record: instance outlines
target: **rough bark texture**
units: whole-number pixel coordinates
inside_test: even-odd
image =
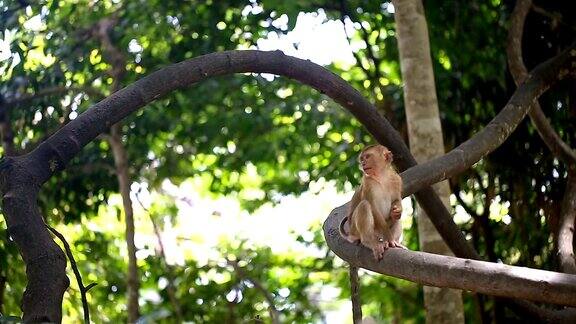
[[[338,231],[338,226],[341,220],[346,214],[347,204],[334,209],[325,222],[323,228],[329,247],[340,257],[355,266],[425,285],[463,289],[493,295],[527,299],[541,302],[572,306],[576,306],[576,275],[558,273],[554,272],[507,265],[452,257],[400,249],[391,249],[387,251],[381,261],[376,261],[373,257],[370,249],[360,246],[356,249],[347,248],[352,244],[341,237]]]
[[[410,149],[416,160],[420,163],[444,154],[443,134],[440,119],[430,52],[427,24],[421,0],[394,0],[395,18],[403,84],[404,99],[408,130]],[[464,323],[463,301],[460,290],[424,286],[424,302],[426,310],[426,323]],[[421,251],[443,255],[453,255],[422,208],[416,208],[420,246]],[[446,208],[450,208],[449,198],[450,190],[446,180],[434,186]]]
[[[141,79],[129,86],[113,94],[92,107],[62,128],[32,151],[18,160],[18,167],[25,171],[18,174],[7,171],[7,167],[14,164],[14,159],[0,163],[0,185],[4,206],[15,196],[6,194],[11,192],[9,183],[18,184],[30,190],[35,186],[34,198],[40,185],[47,181],[53,174],[59,171],[86,145],[126,116],[149,103],[175,90],[215,76],[236,73],[271,73],[287,77],[308,85],[326,94],[351,112],[381,144],[386,145],[394,152],[397,165],[403,170],[415,165],[415,161],[399,135],[368,101],[342,79],[322,67],[308,61],[286,56],[282,52],[242,51],[229,51],[205,55],[166,67]],[[571,67],[576,53],[570,54],[572,47],[556,57],[538,66],[526,83],[519,87],[507,108],[515,111],[529,103],[558,78],[561,69],[563,77],[574,71],[576,67]],[[452,250],[457,256],[475,258],[479,257],[463,236],[439,198],[431,188],[424,188],[416,194],[417,199]],[[34,226],[38,221],[43,224],[35,199],[29,199],[23,204],[3,209],[9,228],[15,223],[25,227],[16,243],[23,255],[34,255],[39,252],[35,247],[39,244],[43,246],[55,245],[51,240],[38,243],[42,235],[49,236],[44,226]],[[434,174],[450,171],[451,176],[468,167],[484,154],[485,146],[475,147],[487,139],[484,135],[479,139],[477,134],[471,143],[460,147],[446,158],[425,163],[426,172]],[[60,322],[62,287],[50,286],[53,290],[49,296],[34,294],[39,300],[46,300],[41,308],[33,308],[27,304],[23,305],[24,316],[28,318],[50,314],[49,321]],[[56,262],[43,265],[44,276],[29,276],[28,290],[47,281],[60,282],[65,276],[65,267]],[[433,179],[444,179],[449,173],[433,175]],[[421,182],[412,186],[411,191],[425,187]],[[501,129],[498,122],[490,127],[491,131]],[[415,181],[403,174],[404,181]],[[60,257],[65,263],[62,251],[58,249]],[[33,265],[33,258],[28,260],[27,266]],[[36,215],[27,212],[35,209]],[[453,171],[453,165],[459,166]],[[473,156],[466,159],[462,156]],[[333,229],[337,232],[337,224]],[[352,252],[356,249],[348,247]]]
[[[40,185],[36,178],[31,174],[22,159],[8,157],[0,162],[0,187],[2,194],[3,211],[7,224],[9,234],[18,246],[26,266],[28,283],[22,299],[23,318],[24,322],[60,322],[62,315],[61,306],[64,292],[69,287],[69,280],[66,275],[66,259],[62,249],[52,240],[37,206],[37,195]]]

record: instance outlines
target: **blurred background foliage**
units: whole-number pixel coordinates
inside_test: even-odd
[[[270,300],[285,322],[350,322],[347,266],[328,251],[321,234],[321,221],[333,207],[345,202],[360,176],[354,157],[372,138],[351,115],[318,92],[286,79],[265,75],[240,75],[212,79],[171,94],[128,117],[123,126],[132,174],[136,176],[132,194],[144,197],[136,212],[138,258],[142,276],[141,301],[142,323],[173,321],[176,310],[166,287],[173,284],[182,318],[194,322],[243,322],[259,318],[270,321]],[[307,17],[328,28],[334,40],[345,43],[336,51],[323,42],[311,57],[358,88],[406,138],[406,131],[393,13],[391,2],[319,0],[173,1],[148,0],[100,1],[0,1],[0,123],[11,128],[14,138],[0,149],[3,153],[11,143],[19,155],[28,152],[67,121],[74,118],[111,91],[110,64],[90,32],[101,19],[116,17],[111,39],[127,56],[124,86],[169,64],[216,51],[239,49],[273,49],[280,41],[290,49],[286,52],[303,56],[304,46],[293,34]],[[525,120],[503,146],[451,182],[455,219],[479,252],[495,262],[557,270],[553,238],[558,226],[560,207],[566,181],[566,167],[550,154],[529,122]],[[450,150],[482,128],[504,105],[516,88],[507,69],[505,52],[508,21],[515,1],[425,1],[446,150]],[[99,284],[88,293],[94,322],[125,322],[126,253],[111,151],[105,140],[99,139],[88,145],[66,170],[47,183],[39,199],[47,222],[57,227],[69,240],[85,281]],[[527,69],[552,56],[574,40],[576,17],[568,1],[535,1],[526,23],[523,45]],[[383,322],[421,323],[425,320],[420,287],[407,281],[362,273],[363,312]],[[0,314],[20,316],[19,304],[25,284],[25,267],[0,218]],[[576,134],[575,83],[570,79],[545,94],[540,102],[560,137],[574,145]],[[489,299],[465,292],[466,318],[471,322],[506,322],[514,316]],[[64,301],[64,321],[79,321],[82,317],[79,289],[73,279]],[[409,211],[406,216],[404,241],[413,249],[418,249],[417,233]],[[167,249],[163,256],[151,220],[155,220]],[[26,96],[49,89],[60,90],[22,102]],[[284,244],[280,235],[292,238]]]

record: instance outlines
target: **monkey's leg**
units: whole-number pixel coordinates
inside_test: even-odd
[[[388,247],[388,241],[376,233],[375,218],[370,204],[367,200],[363,200],[357,207],[353,214],[353,218],[359,234],[361,243],[372,250],[375,259],[379,260],[383,258],[383,254]]]

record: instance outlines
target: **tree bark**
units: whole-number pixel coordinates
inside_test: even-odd
[[[26,265],[26,272],[28,284],[24,293],[22,302],[23,322],[60,322],[62,315],[61,305],[64,293],[69,285],[69,280],[66,275],[66,259],[62,250],[52,239],[37,205],[37,195],[41,185],[30,171],[30,167],[26,165],[25,160],[17,157],[9,157],[2,160],[0,164],[0,189],[2,193],[3,213],[7,222],[8,232],[10,236],[18,246],[23,259]]]
[[[444,154],[444,145],[431,59],[427,24],[421,0],[394,0],[395,18],[403,83],[404,99],[408,129],[410,149],[416,160],[420,163]],[[463,305],[461,291],[452,289],[424,286],[424,302],[426,310],[426,323],[448,323],[453,324],[464,323]],[[422,208],[416,208],[415,213],[417,217],[420,246],[422,251],[445,255],[453,255]],[[449,185],[446,180],[434,186],[446,208],[450,209],[449,197],[450,193]]]

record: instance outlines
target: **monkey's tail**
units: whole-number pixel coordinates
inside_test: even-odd
[[[347,214],[340,222],[339,227],[339,231],[341,236],[346,238],[349,234],[350,233],[346,233],[345,228],[345,223],[349,221],[349,217]]]

